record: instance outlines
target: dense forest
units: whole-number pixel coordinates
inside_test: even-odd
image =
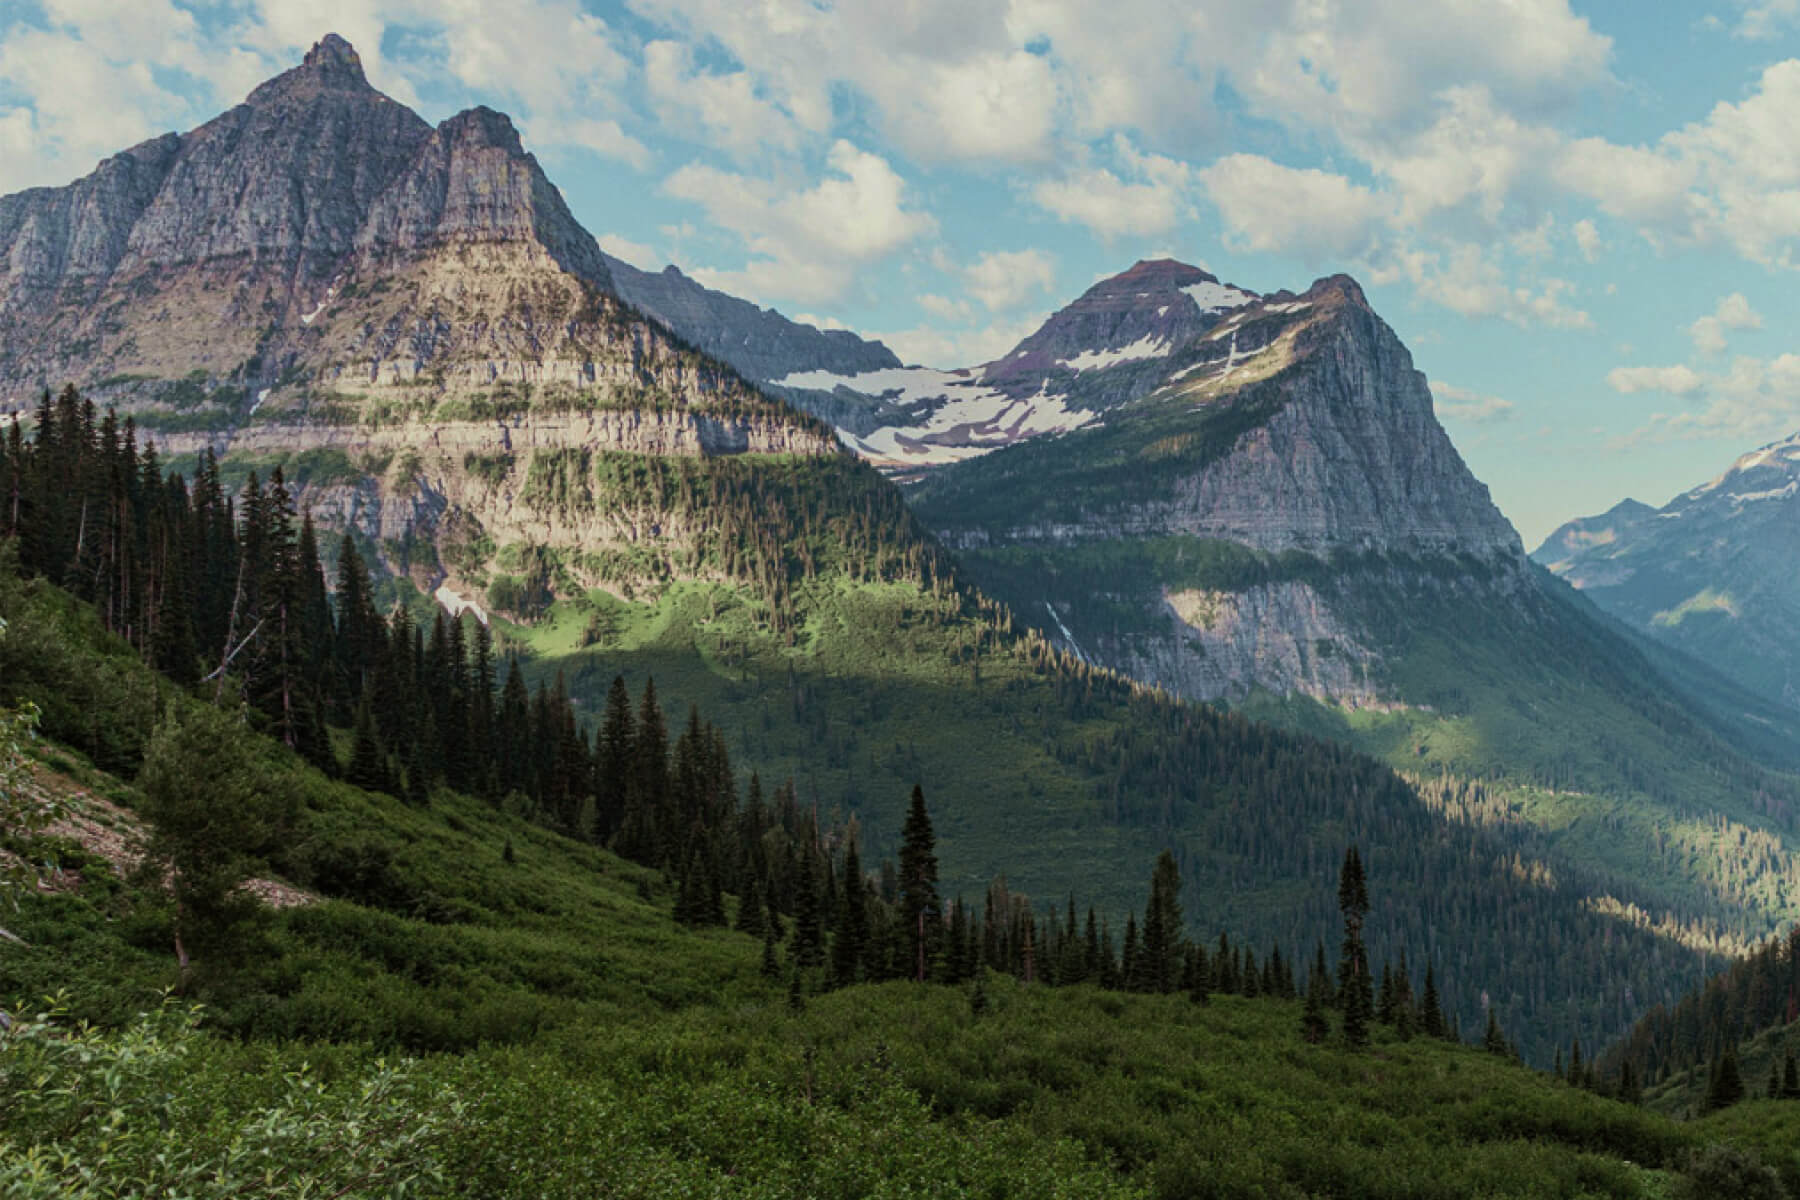
[[[556,675],[527,687],[530,665],[496,652],[486,626],[398,605],[383,614],[354,538],[322,539],[278,472],[228,488],[210,454],[198,458],[192,480],[165,471],[153,446],[139,446],[134,427],[69,390],[42,402],[32,438],[15,422],[0,441],[0,531],[17,544],[19,566],[92,604],[102,624],[175,685],[243,701],[257,726],[329,775],[425,804],[436,787],[462,792],[667,874],[689,920],[719,920],[722,896],[754,897],[733,923],[786,933],[816,900],[821,945],[847,920],[863,922],[839,977],[876,979],[911,973],[899,893],[877,864],[859,889],[855,814],[822,821],[833,797],[801,796],[791,781],[766,789],[714,725],[690,705],[684,721],[666,719],[653,679],[633,698],[618,679],[586,722]],[[1018,656],[1039,692],[1006,683],[997,701],[1043,732],[1043,747],[1089,794],[1101,821],[1170,847],[1189,896],[1185,931],[1210,945],[1222,929],[1237,942],[1210,967],[1260,989],[1268,963],[1297,964],[1335,919],[1330,880],[1345,844],[1359,844],[1386,888],[1366,918],[1372,961],[1410,961],[1409,988],[1420,993],[1431,965],[1451,1028],[1476,1033],[1498,1011],[1528,1058],[1543,1064],[1573,1036],[1593,1045],[1699,978],[1700,956],[1660,941],[1628,880],[1545,870],[1539,834],[1485,818],[1478,786],[1447,778],[1411,781],[1334,743],[1302,737],[1129,683],[1010,629],[1007,613],[954,586],[949,569],[873,507],[860,510],[869,569],[921,572],[916,582],[982,614],[996,648]],[[1125,911],[1052,897],[1025,898],[997,880],[985,895],[944,897],[943,969],[960,978],[978,964],[1043,979],[1131,975]],[[13,675],[43,711],[44,728],[110,770],[135,773],[157,718],[156,705],[32,684],[28,669]],[[291,874],[334,895],[379,901],[394,890],[380,861],[290,862]],[[1240,900],[1247,885],[1281,884],[1282,905]],[[809,567],[790,553],[781,571],[803,588]],[[741,497],[725,506],[749,522],[756,507]],[[1588,896],[1608,896],[1616,908],[1600,912]],[[336,543],[329,572],[320,542]]]
[[[8,957],[6,979],[65,997],[15,1027],[0,1069],[15,1154],[2,1179],[20,1195],[108,1195],[122,1172],[202,1195],[291,1195],[321,1183],[344,1195],[578,1194],[595,1185],[651,1196],[743,1177],[742,1194],[867,1193],[877,1179],[906,1179],[935,1194],[1174,1195],[1361,1190],[1371,1195],[1640,1193],[1655,1180],[1775,1179],[1752,1155],[1719,1149],[1627,1109],[1518,1070],[1499,1002],[1462,1022],[1442,980],[1482,951],[1433,935],[1439,911],[1390,852],[1367,869],[1350,830],[1470,856],[1476,825],[1443,817],[1482,802],[1463,788],[1420,788],[1353,754],[1077,671],[1027,642],[1069,722],[1123,703],[1134,723],[1063,753],[1069,766],[1108,784],[1108,820],[1157,828],[1176,816],[1144,798],[1182,791],[1196,810],[1222,818],[1216,862],[1185,849],[1157,857],[1141,911],[1103,912],[1070,897],[1045,905],[995,882],[974,899],[940,894],[932,816],[922,789],[909,797],[896,857],[865,870],[856,823],[823,822],[790,781],[766,791],[697,708],[669,723],[652,682],[633,697],[618,680],[590,729],[553,679],[534,686],[475,622],[377,612],[357,546],[341,539],[333,572],[278,476],[226,495],[206,459],[193,482],[165,476],[128,425],[76,412],[69,443],[8,433],[0,471],[9,520],[0,543],[0,699],[40,715],[61,769],[136,777],[128,799],[152,824],[146,876],[110,885],[78,847],[49,843],[90,895],[53,893],[23,910],[19,934],[58,953]],[[1334,903],[1296,908],[1288,939],[1195,938],[1191,873],[1263,870],[1301,821],[1312,822]],[[92,1088],[184,1135],[180,1157],[57,1099]],[[270,868],[317,892],[321,901],[272,918],[232,903],[234,881]],[[177,1007],[132,1022],[127,995],[161,973],[242,1043],[212,1041]],[[597,1158],[544,1145],[546,1079],[567,1099],[554,1122],[611,1151]],[[1249,1122],[1234,1150],[1200,1150],[1222,1103]],[[1403,1120],[1427,1094],[1454,1133]],[[460,1050],[459,1058],[390,1062],[382,1050]],[[328,1065],[316,1085],[291,1072],[303,1052]],[[1618,1092],[1617,1082],[1575,1063],[1569,1080]],[[354,1124],[358,1095],[386,1114],[374,1127]],[[1432,878],[1445,898],[1474,892],[1447,871]],[[1393,1112],[1357,1136],[1351,1112]],[[1510,862],[1523,902],[1542,884]],[[70,1027],[72,1011],[125,1029]],[[629,1093],[632,1121],[603,1121]],[[581,940],[614,944],[593,966]],[[10,755],[29,716],[7,724]],[[8,844],[41,858],[23,829]],[[200,919],[245,923],[229,937]]]

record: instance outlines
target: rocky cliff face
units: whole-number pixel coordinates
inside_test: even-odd
[[[915,505],[939,535],[968,553],[993,586],[1028,616],[1048,605],[1067,624],[1046,629],[1131,675],[1199,697],[1238,697],[1258,688],[1362,706],[1405,702],[1390,684],[1391,631],[1370,628],[1365,593],[1423,587],[1437,597],[1472,591],[1495,598],[1533,586],[1519,539],[1435,420],[1429,389],[1403,346],[1348,277],[1323,278],[1304,293],[1255,297],[1174,263],[1142,264],[1092,290],[1023,345],[1022,359],[1070,355],[1082,338],[1150,338],[1154,358],[1134,361],[1127,398],[1100,412],[1089,427],[937,469],[914,486]],[[1137,302],[1158,286],[1200,290],[1218,306],[1184,315]],[[1101,607],[1077,594],[1091,588],[1109,599]],[[1094,369],[1111,373],[1127,365],[1119,360]]]
[[[243,104],[188,134],[165,136],[113,158],[68,188],[34,190],[0,200],[0,408],[26,409],[40,388],[75,381],[101,403],[117,404],[171,455],[205,448],[266,470],[282,462],[305,479],[300,501],[384,544],[408,540],[414,574],[454,574],[459,556],[440,543],[559,546],[593,556],[623,545],[679,542],[679,524],[642,510],[614,520],[545,504],[532,482],[553,474],[559,495],[592,490],[584,475],[612,456],[692,460],[739,455],[839,456],[831,430],[771,399],[618,299],[609,265],[503,114],[477,107],[433,127],[368,85],[354,50],[334,35],[315,46],[301,65],[256,89]]]
[[[1660,641],[1690,653],[1761,694],[1787,706],[1800,706],[1800,439],[1799,435],[1742,456],[1723,474],[1674,498],[1659,510],[1628,499],[1605,514],[1569,522],[1549,536],[1532,557],[1580,589],[1599,606]]]

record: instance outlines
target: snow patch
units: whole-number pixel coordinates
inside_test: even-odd
[[[253,417],[257,411],[267,399],[273,389],[265,388],[258,392],[250,410],[248,416]]]
[[[1258,297],[1236,288],[1216,282],[1209,281],[1188,286],[1181,289],[1203,312],[1222,311],[1242,306],[1254,302]]]
[[[458,618],[465,612],[471,613],[482,626],[489,625],[489,619],[484,609],[476,602],[466,599],[446,584],[441,584],[434,593],[434,598],[438,604],[446,610],[453,619]]]
[[[1059,361],[1058,365],[1068,367],[1078,371],[1106,368],[1125,362],[1143,360],[1166,356],[1172,348],[1166,339],[1159,339],[1147,334],[1137,341],[1126,346],[1102,351],[1084,351],[1071,359]]]
[[[339,285],[334,281],[328,288],[325,296],[311,312],[302,316],[301,321],[304,326],[309,326],[324,310],[336,295]]]
[[[1755,492],[1731,494],[1728,498],[1736,505],[1772,499],[1783,499],[1791,497],[1800,491],[1800,481],[1791,481],[1783,487]]]

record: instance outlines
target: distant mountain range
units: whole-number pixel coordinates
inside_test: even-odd
[[[1551,534],[1532,557],[1578,588],[1598,606],[1659,641],[1694,656],[1787,708],[1800,707],[1800,434],[1743,455],[1722,474],[1675,497],[1659,510],[1629,498],[1602,515],[1573,520]]]

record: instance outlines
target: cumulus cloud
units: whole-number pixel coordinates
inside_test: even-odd
[[[1108,242],[1127,236],[1153,236],[1169,232],[1194,212],[1191,195],[1196,176],[1190,165],[1168,157],[1140,151],[1130,140],[1120,135],[1111,140],[1109,151],[1118,169],[1086,165],[1040,181],[1030,189],[1030,198],[1040,207],[1067,223],[1081,224]]]
[[[648,94],[666,120],[691,119],[707,143],[743,157],[770,149],[793,152],[799,145],[799,131],[787,114],[760,96],[750,72],[711,73],[697,69],[689,46],[672,40],[655,40],[643,47],[644,76]]]
[[[1430,386],[1433,394],[1435,411],[1441,419],[1474,424],[1488,423],[1510,418],[1514,407],[1512,403],[1499,397],[1483,394],[1442,381],[1432,380]]]
[[[968,291],[990,311],[1008,310],[1053,287],[1056,280],[1054,257],[1036,248],[1018,251],[987,252],[957,272]]]
[[[1615,367],[1606,375],[1606,383],[1619,394],[1660,393],[1678,396],[1692,396],[1707,387],[1707,379],[1687,365]]]
[[[884,158],[839,139],[826,158],[830,175],[809,188],[795,192],[765,180],[694,163],[680,168],[666,179],[662,187],[668,195],[702,206],[714,224],[738,234],[752,257],[740,270],[696,269],[694,276],[710,286],[752,295],[812,302],[839,298],[846,292],[859,267],[887,256],[937,227],[930,215],[908,206],[905,182]]]
[[[1571,230],[1583,259],[1590,264],[1597,261],[1604,244],[1595,223],[1590,219],[1584,218],[1574,223]]]
[[[1739,331],[1763,328],[1763,318],[1750,304],[1742,293],[1732,293],[1720,299],[1713,313],[1699,318],[1689,326],[1689,333],[1697,349],[1706,354],[1715,355],[1723,352],[1727,344],[1726,330]]]
[[[1356,260],[1372,256],[1390,211],[1388,200],[1343,176],[1315,169],[1294,169],[1256,155],[1234,153],[1199,171],[1200,178],[1224,225],[1228,240],[1244,250],[1294,253],[1309,262]]]
[[[1767,359],[1740,355],[1724,369],[1698,376],[1702,382],[1689,394],[1696,399],[1705,397],[1704,406],[1671,413],[1656,413],[1626,440],[1630,441],[1665,440],[1672,438],[1728,437],[1742,443],[1760,442],[1789,435],[1800,426],[1800,354],[1786,353]]]
[[[604,252],[641,269],[652,270],[663,260],[656,250],[651,246],[614,233],[604,233],[596,236],[596,241]]]

